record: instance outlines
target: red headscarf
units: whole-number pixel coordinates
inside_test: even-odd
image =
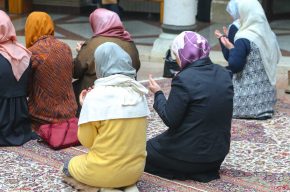
[[[114,12],[101,8],[99,8],[90,14],[89,20],[94,34],[94,36],[99,36],[97,35],[108,37],[116,37],[121,39],[125,41],[132,41],[130,34],[126,31],[118,15]]]
[[[4,12],[0,10],[0,54],[7,59],[10,63],[11,64],[13,73],[17,81],[19,80],[24,72],[28,67],[30,62],[31,52],[28,50],[23,46],[17,42],[15,29],[8,15]]]

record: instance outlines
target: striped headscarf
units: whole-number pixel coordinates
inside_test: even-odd
[[[184,31],[175,38],[172,44],[171,49],[172,51],[176,56],[179,60],[182,68],[186,67],[187,65],[193,62],[198,60],[209,56],[210,49],[210,45],[209,45],[207,40],[202,36],[195,32],[189,31]]]

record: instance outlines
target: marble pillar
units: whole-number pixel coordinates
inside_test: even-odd
[[[194,31],[195,29],[197,9],[197,0],[164,0],[164,11],[162,28],[162,32],[157,40],[155,40],[151,53],[151,56],[157,58],[163,58],[166,52],[170,47],[173,40],[177,35],[183,31]]]

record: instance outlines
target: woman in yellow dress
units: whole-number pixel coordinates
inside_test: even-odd
[[[72,158],[63,170],[67,176],[71,176],[76,180],[87,185],[100,188],[117,188],[129,186],[135,184],[143,173],[144,169],[146,154],[146,136],[147,118],[149,111],[145,95],[148,92],[146,88],[134,79],[136,71],[132,66],[132,62],[130,57],[121,47],[114,43],[108,42],[98,47],[94,54],[96,66],[96,75],[100,78],[95,81],[93,89],[81,91],[80,99],[80,103],[83,104],[79,120],[78,138],[82,145],[89,149],[89,153]]]

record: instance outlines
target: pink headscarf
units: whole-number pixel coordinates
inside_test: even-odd
[[[178,35],[174,40],[171,47],[172,52],[177,56],[181,63],[181,68],[183,68],[189,64],[200,59],[204,58],[209,56],[210,49],[210,45],[209,45],[207,40],[202,36],[195,32],[189,31],[185,31]]]
[[[13,73],[18,82],[24,72],[28,67],[30,62],[31,52],[29,51],[23,46],[17,42],[15,29],[8,15],[4,12],[0,10],[0,54],[7,59],[10,63],[11,64]]]
[[[126,41],[132,41],[130,34],[126,31],[118,15],[114,12],[101,8],[99,8],[95,10],[95,11],[91,13],[89,19],[94,35],[95,36],[99,36],[97,35],[108,37],[116,37]]]

